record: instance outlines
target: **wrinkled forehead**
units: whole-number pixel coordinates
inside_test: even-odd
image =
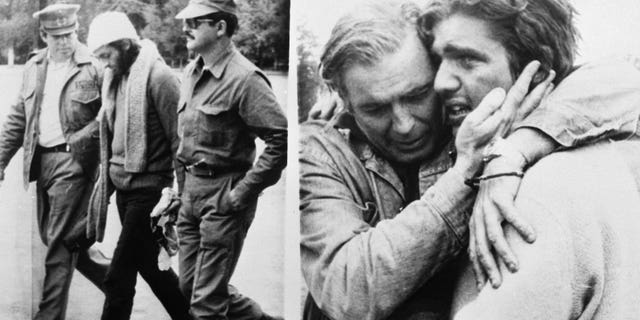
[[[432,86],[435,72],[426,49],[415,33],[405,38],[397,50],[383,55],[374,61],[367,63],[354,64],[344,70],[343,77],[343,84],[344,92],[340,95],[349,99],[348,103],[357,103],[355,97],[382,102],[388,102],[393,100],[400,99],[414,91],[419,91],[426,87]]]

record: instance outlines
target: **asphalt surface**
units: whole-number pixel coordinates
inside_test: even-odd
[[[0,319],[22,320],[32,318],[40,298],[40,289],[43,276],[44,247],[39,238],[35,224],[35,184],[30,185],[28,192],[24,190],[22,180],[22,152],[18,151],[5,172],[5,180],[0,188],[0,206],[2,222],[0,228]],[[273,315],[282,315],[284,311],[283,294],[284,246],[285,178],[267,189],[259,200],[256,217],[249,231],[241,257],[231,282],[242,293],[256,300],[265,311]],[[67,320],[99,319],[104,299],[103,294],[79,273],[75,272],[71,287],[67,315]],[[143,279],[138,277],[135,300],[131,320],[151,319],[158,320],[170,319]],[[0,66],[0,120],[4,123],[5,116],[19,89],[22,67]],[[110,256],[116,243],[120,228],[114,200],[112,199],[108,219],[105,240],[95,246]],[[270,73],[269,77],[280,102],[286,108],[287,76],[281,73]],[[174,258],[173,268],[177,271],[177,262]]]

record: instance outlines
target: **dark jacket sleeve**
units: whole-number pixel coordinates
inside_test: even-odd
[[[255,71],[247,77],[242,88],[242,94],[239,106],[239,113],[251,131],[255,133],[265,144],[265,148],[258,158],[254,165],[240,182],[234,187],[240,199],[248,199],[256,196],[267,187],[273,185],[279,180],[281,172],[286,165],[287,157],[287,119],[267,81],[261,73]]]

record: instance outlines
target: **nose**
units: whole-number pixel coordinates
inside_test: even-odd
[[[404,135],[409,134],[412,130],[415,124],[415,120],[408,106],[404,104],[399,102],[392,103],[392,128],[395,133],[400,135]]]
[[[434,81],[434,89],[437,93],[441,95],[448,92],[456,92],[460,87],[460,82],[458,77],[455,72],[455,68],[445,59],[439,66]]]

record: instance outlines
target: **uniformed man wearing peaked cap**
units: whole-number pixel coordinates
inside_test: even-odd
[[[45,269],[42,296],[34,320],[60,320],[65,318],[71,280],[75,268],[100,289],[106,272],[108,260],[101,257],[101,264],[91,259],[96,251],[88,248],[95,240],[82,232],[76,237],[66,239],[75,225],[80,224],[87,211],[87,205],[98,162],[98,125],[95,120],[101,104],[99,92],[100,75],[87,48],[77,41],[77,12],[80,6],[72,4],[53,4],[32,15],[40,21],[40,34],[47,47],[36,52],[25,65],[22,86],[0,132],[0,184],[4,178],[4,170],[18,149],[23,148],[23,170],[25,186],[36,180],[38,230],[47,250],[44,263]]]
[[[180,284],[184,294],[190,298],[190,311],[194,319],[274,319],[262,311],[256,302],[240,294],[229,282],[237,263],[245,237],[254,217],[259,193],[277,182],[286,163],[287,149],[287,122],[264,73],[238,51],[230,40],[238,25],[237,7],[233,0],[190,0],[188,4],[175,18],[184,20],[183,31],[187,40],[187,48],[198,56],[185,69],[178,107],[178,133],[181,139],[177,157],[186,170],[181,209],[177,224],[179,236]],[[255,140],[256,136],[265,142],[265,150],[254,163],[256,153]]]

